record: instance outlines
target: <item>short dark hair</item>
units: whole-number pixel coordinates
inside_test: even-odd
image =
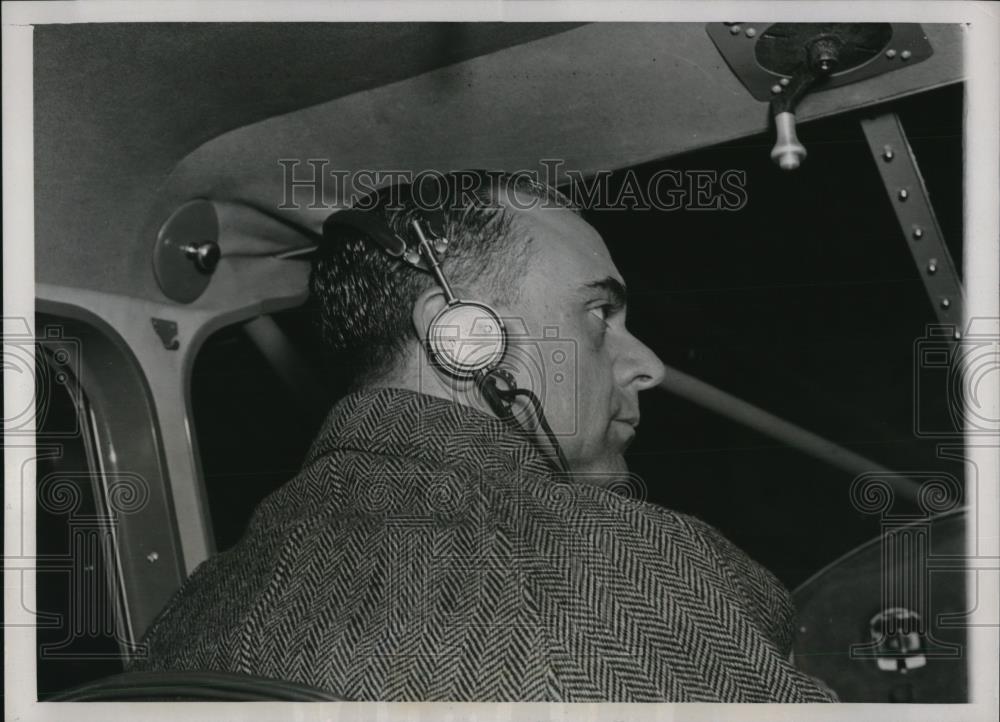
[[[361,386],[391,371],[399,361],[411,332],[411,308],[419,295],[436,283],[433,276],[391,256],[359,232],[339,225],[335,238],[325,237],[313,260],[309,283],[312,302],[317,305],[319,331],[326,352],[337,367],[351,376],[352,386]],[[435,196],[435,206],[440,208],[449,245],[441,266],[451,285],[476,285],[481,296],[476,300],[502,306],[517,301],[530,254],[531,237],[518,230],[501,199],[504,191],[518,192],[546,205],[578,211],[565,195],[525,174],[490,173],[488,183],[482,182],[470,187],[467,181],[455,182],[462,172],[439,176],[447,181],[438,186],[445,191]],[[393,231],[403,236],[409,223],[422,210],[421,203],[384,190],[354,204],[379,214]]]

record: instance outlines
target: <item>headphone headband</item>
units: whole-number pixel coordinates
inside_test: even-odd
[[[456,299],[439,263],[439,256],[447,251],[448,243],[444,212],[439,208],[417,211],[405,232],[399,234],[390,227],[384,214],[384,201],[391,189],[381,189],[375,203],[366,202],[357,207],[334,213],[323,224],[323,234],[326,242],[336,242],[337,231],[347,228],[360,233],[391,256],[434,275],[447,300],[447,305],[437,314],[428,327],[425,342],[426,348],[434,362],[449,374],[458,378],[471,378],[496,368],[506,354],[507,336],[503,322],[495,310],[486,304]],[[412,200],[412,188],[407,186],[402,192]]]
[[[384,188],[367,197],[354,207],[331,214],[324,222],[322,232],[325,243],[336,242],[337,231],[346,228],[360,232],[394,258],[399,258],[424,271],[433,272],[434,265],[422,250],[420,234],[398,233],[391,228],[384,216],[384,201],[387,195],[403,188],[407,198],[412,198],[411,185],[401,185],[394,188]],[[417,210],[415,219],[439,256],[446,252],[448,242],[445,233],[447,227],[444,211],[440,207],[426,210]]]

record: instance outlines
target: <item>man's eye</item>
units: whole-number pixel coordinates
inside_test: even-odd
[[[606,324],[613,310],[612,304],[604,304],[590,309],[590,312],[603,322]]]

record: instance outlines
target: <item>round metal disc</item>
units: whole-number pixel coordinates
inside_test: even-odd
[[[200,269],[193,256],[183,250],[188,246],[197,247],[209,243],[218,244],[219,236],[218,218],[214,206],[210,201],[200,199],[187,202],[176,210],[160,228],[153,251],[153,261],[154,271],[158,284],[165,295],[175,301],[188,304],[199,297],[207,287],[211,279],[211,272]]]
[[[435,361],[448,372],[459,377],[469,377],[476,372],[488,369],[500,362],[506,350],[507,340],[504,324],[495,311],[487,305],[471,302],[458,302],[443,309],[435,318],[428,329],[427,336],[428,347]]]

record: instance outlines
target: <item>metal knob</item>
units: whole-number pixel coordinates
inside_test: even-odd
[[[818,35],[810,40],[805,47],[808,62],[800,64],[784,87],[784,91],[773,94],[770,103],[770,111],[775,123],[777,138],[770,157],[782,170],[790,171],[799,168],[808,153],[796,136],[796,122],[794,112],[799,102],[811,88],[826,81],[839,64],[841,40],[832,35]]]
[[[203,273],[210,274],[215,270],[221,257],[221,250],[217,243],[210,241],[187,244],[182,247],[185,256],[193,260],[197,269]]]
[[[794,112],[778,112],[774,117],[777,134],[776,143],[771,152],[770,157],[784,170],[793,170],[798,168],[807,155],[806,149],[799,141],[796,134],[795,117]]]

